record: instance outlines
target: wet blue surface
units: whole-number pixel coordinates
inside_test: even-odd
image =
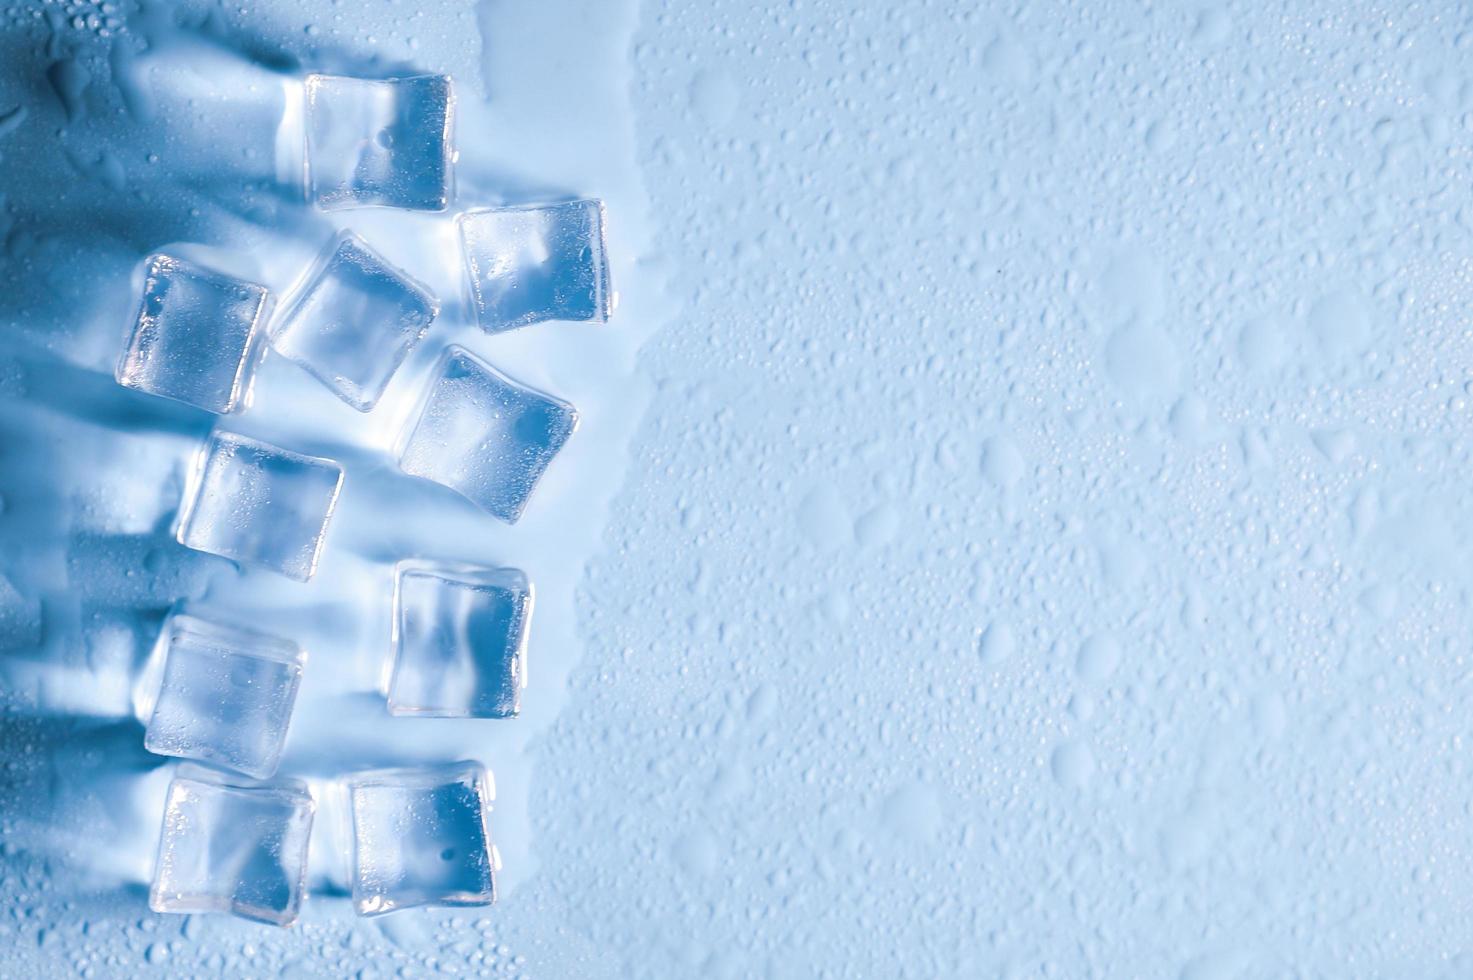
[[[780,4],[364,3],[350,9],[261,2],[244,11],[191,3],[96,15],[45,2],[5,13],[0,103],[4,183],[0,467],[5,723],[3,972],[44,975],[520,975],[540,977],[1461,977],[1473,974],[1468,741],[1470,446],[1473,142],[1469,12],[1451,3]],[[456,193],[472,207],[599,196],[608,202],[610,263],[620,302],[608,323],[541,323],[489,337],[475,326],[449,226],[421,218],[360,229],[448,306],[366,419],[291,364],[263,364],[250,431],[344,463],[349,477],[321,572],[303,593],[178,548],[167,534],[183,464],[213,422],[207,414],[119,388],[111,379],[141,257],[172,242],[198,243],[233,273],[289,282],[336,229],[277,159],[294,80],[312,69],[381,78],[423,70],[454,75],[461,98]],[[492,822],[508,884],[494,908],[355,917],[341,802],[326,792],[303,920],[287,932],[216,916],[156,917],[145,906],[164,764],[143,750],[131,682],[167,606],[186,595],[245,599],[312,650],[283,767],[322,784],[345,767],[482,759],[498,778]],[[394,561],[416,554],[526,568],[539,589],[521,716],[514,720],[386,719],[377,683]],[[582,421],[515,526],[392,468],[393,423],[448,342],[467,343],[509,375],[577,405]]]

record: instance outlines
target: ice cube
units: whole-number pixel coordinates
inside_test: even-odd
[[[411,348],[418,343],[439,311],[438,300],[428,289],[372,250],[364,240],[347,230],[336,237],[321,254],[304,287],[290,309],[271,326],[271,343],[277,351],[302,365],[360,412],[371,410]]]
[[[392,667],[387,691],[389,711],[394,714],[440,717],[512,717],[518,713],[525,676],[524,660],[534,594],[526,575],[517,569],[416,561],[400,563],[397,569],[392,632]]]
[[[305,785],[292,779],[260,783],[189,765],[181,766],[169,786],[149,904],[155,912],[191,914],[218,911],[281,926],[290,925],[298,916],[303,895],[308,846],[315,805]]]
[[[368,205],[435,211],[446,209],[450,195],[452,154],[451,139],[454,100],[451,78],[440,74],[378,79],[312,74],[305,81],[306,105],[307,184],[311,197],[325,210]]]
[[[289,640],[179,612],[166,622],[161,640],[164,647],[164,671],[155,706],[145,733],[145,748],[157,754],[192,759],[226,767],[262,779],[276,773],[297,693],[302,667],[302,651]]]
[[[604,205],[598,200],[579,200],[556,204],[467,211],[458,218],[465,262],[479,326],[489,332],[498,332],[546,320],[605,321],[609,318],[611,295],[605,248]]]
[[[178,541],[187,547],[274,570],[299,581],[308,581],[314,573],[343,478],[342,468],[332,460],[302,455],[232,433],[216,432],[200,455],[181,509],[177,532]]]
[[[450,346],[439,361],[418,416],[401,445],[400,466],[407,473],[447,485],[502,521],[516,522],[545,469],[576,428],[579,419],[572,405],[514,382],[458,346]]]
[[[193,405],[214,413],[230,413],[247,405],[256,351],[255,336],[269,300],[265,287],[239,280],[168,255],[156,254],[146,260],[142,300],[136,319],[115,372],[116,380],[124,386]]]
[[[358,774],[347,781],[353,832],[353,902],[359,915],[374,915],[417,906],[478,906],[491,904],[495,898],[495,858],[487,818],[495,794],[490,774],[478,763],[462,762],[442,766],[382,770]]]

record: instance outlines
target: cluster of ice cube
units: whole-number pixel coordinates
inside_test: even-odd
[[[144,742],[151,752],[184,760],[169,787],[150,902],[157,912],[221,911],[280,925],[291,924],[300,908],[316,800],[306,782],[278,775],[307,657],[297,642],[188,608],[168,617],[156,646],[156,684]],[[270,289],[172,255],[156,254],[145,261],[141,300],[115,372],[119,384],[222,416],[251,406],[253,375],[267,347],[301,366],[356,411],[372,412],[411,351],[427,337],[442,308],[434,292],[349,229],[329,240],[279,310]],[[512,718],[521,708],[534,587],[521,570],[412,558],[396,565],[382,692],[390,716]],[[481,905],[494,901],[497,858],[487,820],[495,792],[490,773],[477,762],[352,773],[341,780],[350,816],[353,903],[364,916],[420,905]],[[454,198],[453,85],[445,75],[374,79],[313,75],[305,80],[305,183],[308,195],[324,211],[369,206],[443,212]],[[448,345],[436,363],[394,452],[401,472],[445,485],[502,522],[518,522],[542,476],[579,424],[573,405],[510,378],[462,346]],[[216,428],[196,456],[178,511],[175,535],[184,546],[307,582],[317,573],[345,475],[340,464]],[[606,321],[612,306],[601,201],[575,201],[467,210],[456,217],[472,318],[488,334],[549,320]]]
[[[191,764],[178,768],[168,788],[149,904],[155,911],[185,914],[225,912],[284,927],[296,920],[302,903],[316,801],[305,781],[287,778],[256,780]],[[477,906],[494,902],[497,859],[487,820],[495,794],[490,774],[480,763],[463,761],[445,765],[365,771],[344,779],[351,830],[351,891],[356,912],[370,916],[418,906]]]
[[[305,660],[294,641],[180,610],[168,618],[160,638],[161,676],[145,735],[146,749],[185,760],[168,791],[150,902],[155,911],[187,913],[222,911],[281,925],[291,924],[300,906],[315,800],[303,781],[276,777]],[[351,889],[358,914],[371,915],[422,905],[488,905],[494,898],[498,859],[488,827],[495,783],[482,764],[463,761],[451,764],[352,773],[342,780],[351,824]],[[517,713],[532,590],[522,574],[512,570],[406,561],[397,571],[390,712],[461,717],[510,717]]]

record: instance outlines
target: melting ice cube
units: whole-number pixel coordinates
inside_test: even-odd
[[[449,717],[512,717],[518,713],[525,676],[524,660],[533,601],[532,587],[525,574],[515,569],[417,561],[401,563],[397,569],[392,632],[392,667],[387,691],[389,708],[392,714]]]
[[[189,765],[181,767],[169,786],[149,903],[153,911],[171,913],[222,912],[283,927],[297,919],[303,894],[308,846],[315,805],[304,784],[290,779],[260,783]]]
[[[302,667],[302,654],[295,642],[178,612],[167,620],[162,635],[164,670],[156,702],[145,733],[145,746],[150,752],[216,764],[262,779],[274,774],[279,763],[297,693]]]
[[[438,364],[417,420],[410,426],[399,457],[403,471],[449,486],[500,520],[516,522],[545,469],[576,428],[579,416],[570,404],[512,381],[459,346],[450,346]]]
[[[271,326],[271,342],[277,351],[299,363],[360,412],[372,409],[410,350],[419,342],[440,309],[437,299],[427,288],[387,261],[352,232],[342,232],[324,250],[291,308]]]
[[[378,79],[312,74],[305,79],[307,180],[310,196],[324,209],[377,206],[436,211],[447,208],[451,189],[453,90],[449,76],[431,75]]]
[[[269,568],[300,581],[308,581],[315,572],[325,536],[344,476],[341,467],[332,460],[302,455],[232,433],[218,432],[209,440],[198,461],[180,513],[176,537],[186,547]]]
[[[114,375],[121,385],[219,413],[233,412],[247,403],[256,347],[254,340],[269,298],[266,288],[230,277],[168,255],[158,254],[146,259],[142,302]]]
[[[381,770],[357,774],[347,781],[352,824],[352,896],[359,915],[374,915],[417,906],[478,906],[491,904],[495,898],[496,857],[487,819],[495,793],[490,775],[479,763],[463,762],[443,766]]]
[[[467,273],[479,325],[488,332],[498,332],[546,320],[606,321],[610,315],[611,295],[605,248],[604,205],[598,200],[578,200],[559,204],[488,209],[467,212],[458,218]]]

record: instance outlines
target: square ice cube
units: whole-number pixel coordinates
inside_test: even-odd
[[[247,404],[256,350],[255,337],[269,299],[265,287],[239,280],[168,255],[156,254],[146,259],[140,308],[114,375],[121,385],[182,402],[216,413],[230,413]]]
[[[155,912],[190,914],[220,911],[279,926],[289,926],[298,916],[303,895],[309,837],[316,805],[304,784],[291,779],[259,783],[188,765],[181,767],[169,786],[149,903]]]
[[[343,477],[342,468],[332,460],[302,455],[232,433],[214,433],[199,457],[179,515],[177,538],[185,547],[272,569],[301,582],[309,580],[315,572],[329,521],[334,509]]]
[[[412,347],[418,343],[439,311],[438,300],[427,288],[372,250],[364,240],[347,230],[336,237],[322,253],[292,307],[269,328],[274,349],[303,366],[358,411],[370,411]]]
[[[156,702],[145,733],[145,746],[150,752],[216,764],[262,779],[276,773],[297,693],[302,667],[302,652],[292,641],[178,612],[166,622],[161,640],[164,647],[164,670]]]
[[[466,267],[479,326],[490,333],[547,320],[606,321],[610,314],[610,287],[605,246],[605,211],[601,200],[578,200],[551,205],[523,206],[470,211],[458,217]]]
[[[347,782],[352,823],[353,901],[359,915],[374,915],[417,906],[484,906],[494,902],[496,859],[487,818],[495,793],[489,773],[477,762],[461,762],[443,766],[383,770],[358,774]]]
[[[534,488],[546,468],[576,428],[579,419],[572,405],[516,383],[458,346],[450,346],[439,361],[417,419],[407,431],[400,454],[400,467],[407,473],[447,485],[499,519],[512,524],[519,519]]]
[[[524,573],[517,569],[416,561],[400,563],[397,568],[392,631],[392,665],[387,691],[391,714],[442,717],[512,717],[518,713],[525,676],[524,661],[534,590]]]
[[[305,81],[307,185],[311,196],[324,210],[368,205],[435,211],[446,209],[450,194],[452,152],[453,87],[448,75],[426,75],[381,79],[312,74]]]

